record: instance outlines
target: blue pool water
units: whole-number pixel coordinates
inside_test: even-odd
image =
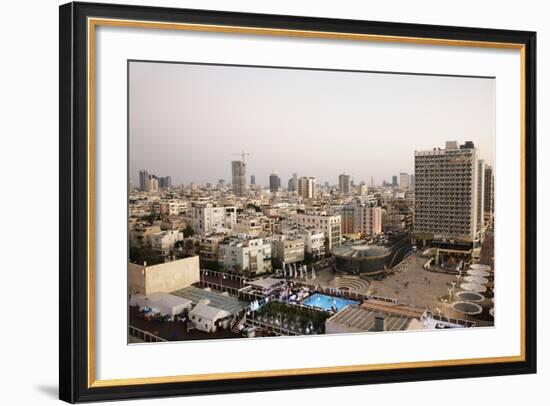
[[[337,297],[316,293],[304,300],[302,304],[313,307],[320,308],[326,311],[331,310],[334,306],[338,311],[343,308],[347,305],[354,304],[358,304],[357,301],[350,300]]]

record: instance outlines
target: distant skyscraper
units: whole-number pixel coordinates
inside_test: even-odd
[[[339,189],[340,193],[345,194],[349,194],[351,190],[350,175],[343,174],[339,174]]]
[[[159,180],[157,176],[155,175],[149,175],[149,182],[148,191],[151,192],[155,192],[155,193],[159,191]]]
[[[477,151],[471,142],[463,144],[459,149],[457,141],[447,142],[444,150],[439,148],[425,151],[415,151],[415,202],[414,231],[418,238],[439,240],[443,239],[458,242],[471,243],[475,242],[477,227],[478,180],[477,173],[478,168]]]
[[[251,175],[250,180],[250,185],[253,186],[255,185],[255,175]]]
[[[415,187],[415,176],[416,175],[412,174],[410,176],[410,187],[414,189]]]
[[[140,170],[139,173],[139,186],[141,191],[148,191],[149,189],[149,174],[147,170]]]
[[[289,192],[293,192],[297,191],[298,187],[298,177],[296,173],[293,173],[292,177],[288,182],[288,188]]]
[[[172,186],[171,176],[165,176],[159,178],[159,187],[162,188],[166,189],[167,188],[171,188]]]
[[[288,190],[289,192],[293,192],[297,190],[296,189],[295,183],[293,178],[290,178],[288,181]]]
[[[226,183],[224,179],[219,179],[218,182],[218,189],[225,189]]]
[[[364,181],[359,184],[359,194],[364,196],[368,194],[368,188]]]
[[[399,185],[401,189],[408,189],[410,186],[410,175],[407,173],[401,172],[403,173],[400,173]]]
[[[237,196],[242,196],[246,194],[246,174],[245,165],[244,161],[232,161],[231,168],[232,166],[232,187],[233,193]]]
[[[315,178],[313,177],[300,177],[298,181],[298,193],[302,198],[307,199],[313,199],[315,196]]]
[[[392,178],[392,187],[397,187],[398,185],[398,177],[395,175],[393,175]]]
[[[375,177],[371,176],[371,187],[374,187],[374,178]]]
[[[276,171],[273,171],[269,178],[269,182],[270,192],[278,192],[281,187],[281,180]]]

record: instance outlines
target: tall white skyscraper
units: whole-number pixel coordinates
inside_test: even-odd
[[[400,173],[399,181],[399,185],[401,189],[406,189],[410,188],[410,175],[407,173],[401,172],[403,173]]]
[[[315,198],[315,178],[313,177],[301,177],[298,181],[298,193],[302,198],[307,199],[311,199]]]

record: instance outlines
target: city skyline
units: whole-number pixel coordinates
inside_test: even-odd
[[[369,185],[372,176],[377,184],[391,181],[393,175],[414,174],[414,151],[430,149],[435,145],[443,148],[447,139],[455,139],[473,141],[485,162],[494,167],[494,80],[485,78],[446,77],[355,72],[344,72],[242,67],[131,62],[129,83],[130,178],[137,185],[139,170],[146,169],[151,173],[170,175],[174,185],[215,183],[220,179],[231,181],[231,161],[236,160],[234,154],[244,150],[250,153],[246,158],[246,175],[255,174],[257,185],[268,186],[270,174],[276,169],[284,188],[293,174],[316,177],[318,183],[338,184],[338,175],[348,173],[356,184],[362,181]],[[217,120],[207,120],[215,112]]]

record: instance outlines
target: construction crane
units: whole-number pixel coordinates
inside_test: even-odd
[[[250,156],[251,154],[247,152],[245,152],[244,150],[239,153],[234,153],[230,155],[236,155],[241,156],[243,164],[245,161],[245,156]]]

